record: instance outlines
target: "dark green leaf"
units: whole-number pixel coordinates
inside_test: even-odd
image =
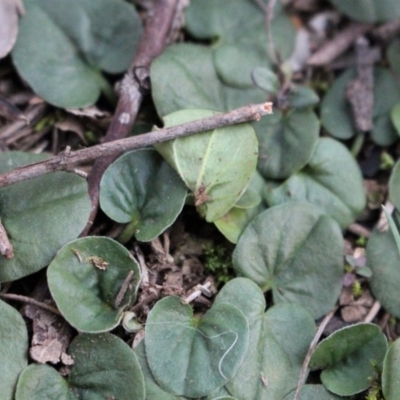
[[[237,307],[247,316],[250,326],[250,339],[245,358],[237,373],[230,382],[226,384],[227,389],[238,399],[257,400],[281,399],[285,394],[296,388],[303,360],[315,333],[315,324],[310,314],[303,308],[295,304],[282,304],[272,307],[264,315],[265,307],[265,301],[262,291],[250,280],[243,278],[236,278],[225,285],[219,293],[214,304],[231,304]]]
[[[324,215],[313,206],[306,203],[290,202],[267,210],[255,217],[245,230],[240,238],[233,255],[234,268],[238,274],[251,279],[259,285],[263,291],[272,290],[272,295],[275,303],[286,302],[300,304],[310,311],[315,318],[322,316],[333,307],[340,293],[342,273],[342,236],[338,225],[330,218]]]
[[[75,362],[69,377],[69,383],[71,390],[79,400],[98,400],[102,399],[129,400],[146,400],[145,388],[143,375],[139,363],[135,354],[129,346],[116,336],[107,333],[94,335],[90,334],[81,334],[74,339],[69,348],[69,352]]]
[[[314,112],[310,110],[296,110],[283,114],[279,110],[275,110],[273,115],[263,118],[259,123],[255,125],[257,135],[259,142],[259,152],[258,169],[265,179],[285,179],[305,166],[310,159],[319,135],[319,122]]]
[[[100,202],[102,210],[115,221],[121,223],[129,223],[129,228],[139,241],[151,241],[159,235],[173,223],[183,208],[187,192],[185,185],[176,173],[154,150],[141,150],[128,153],[119,158],[106,170],[101,181],[100,190]]]
[[[247,87],[251,85],[251,71],[257,67],[271,64],[269,53],[268,40],[265,27],[264,13],[255,2],[244,0],[220,0],[216,2],[205,0],[192,0],[186,11],[186,27],[195,37],[203,39],[219,39],[214,48],[214,60],[219,75],[225,83],[238,87]],[[275,48],[283,58],[289,58],[294,46],[295,30],[293,25],[283,9],[282,1],[278,0],[273,10],[274,17],[270,24]]]
[[[31,0],[25,0],[26,15],[21,19],[17,42],[12,53],[14,63],[22,77],[30,84],[36,93],[50,103],[59,107],[74,108],[87,106],[96,102],[101,90],[109,86],[99,71],[104,70],[111,73],[118,73],[123,71],[129,66],[141,33],[141,22],[133,7],[123,0]]]
[[[398,295],[398,289],[400,285],[400,256],[394,238],[392,231],[380,232],[374,229],[368,241],[366,254],[368,262],[368,266],[372,271],[372,275],[369,282],[372,292],[377,299],[388,312],[400,318],[400,299]]]
[[[383,362],[382,379],[382,390],[386,400],[397,400],[400,392],[400,362],[399,364],[400,356],[400,340],[398,339],[393,343],[391,344],[386,354],[385,358]]]
[[[239,89],[227,86],[221,82],[215,69],[213,58],[213,51],[209,47],[191,44],[171,45],[151,64],[152,96],[160,116],[164,116],[182,109],[206,109],[220,111],[225,111],[249,104],[265,101],[265,93],[253,85],[248,89]]]
[[[22,372],[19,378],[17,387],[15,400],[73,400],[70,396],[69,389],[67,382],[56,370],[48,365],[31,364]]]
[[[78,237],[85,226],[90,213],[90,201],[87,191],[87,183],[84,179],[74,174],[65,172],[56,172],[37,178],[19,183],[0,189],[0,216],[14,249],[15,257],[9,261],[0,256],[0,282],[15,280],[33,273],[47,266],[59,249],[66,243]],[[0,173],[6,172],[23,165],[40,161],[46,158],[46,156],[19,152],[3,152],[0,156]]]
[[[147,319],[145,340],[147,359],[151,370],[156,380],[163,389],[173,394],[191,397],[205,396],[223,385],[235,375],[243,359],[248,344],[249,332],[248,322],[243,314],[239,309],[232,305],[224,303],[213,306],[202,318],[194,317],[191,307],[176,297],[167,297],[158,302],[151,311]]]
[[[361,323],[356,325],[350,326],[336,331],[318,344],[310,360],[310,367],[314,369],[323,369],[321,375],[321,379],[326,388],[330,391],[341,396],[349,396],[364,391],[370,386],[371,380],[375,374],[374,365],[380,368],[387,349],[387,340],[377,325]]]
[[[14,400],[14,391],[20,374],[27,365],[28,349],[28,335],[25,323],[20,313],[15,309],[6,303],[0,300],[0,319],[1,317],[0,330],[0,391],[2,400]]]
[[[69,243],[60,250],[49,266],[47,273],[49,287],[56,304],[66,320],[73,326],[81,331],[94,333],[107,331],[116,327],[120,322],[124,308],[132,306],[136,299],[137,289],[141,279],[139,266],[126,248],[113,240],[105,237],[86,237]],[[129,283],[124,294],[120,292],[124,282]]]
[[[329,138],[321,138],[317,141],[314,151],[308,164],[304,169],[293,175],[279,186],[265,192],[265,200],[271,206],[290,201],[306,201],[318,207],[321,211],[335,219],[343,229],[350,225],[363,210],[365,206],[366,199],[361,172],[357,162],[345,146],[339,142]]]
[[[252,79],[256,86],[265,91],[269,93],[274,94],[279,90],[279,81],[277,75],[267,68],[263,67],[257,67],[251,72]]]
[[[338,9],[354,20],[362,22],[368,22],[372,23],[389,21],[394,19],[400,17],[400,3],[396,0],[374,0],[352,1],[334,0],[330,0]]]
[[[313,107],[319,103],[319,97],[314,90],[305,86],[298,86],[291,89],[288,95],[288,99],[289,107],[294,108],[300,109]]]

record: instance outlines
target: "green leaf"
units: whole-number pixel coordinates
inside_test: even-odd
[[[176,396],[164,390],[158,385],[153,376],[150,369],[147,361],[144,340],[142,340],[139,344],[134,350],[139,362],[144,378],[146,393],[146,400],[180,400],[184,397]]]
[[[226,111],[252,103],[259,103],[265,101],[265,93],[253,85],[247,89],[239,89],[223,84],[216,72],[213,59],[213,50],[209,47],[191,44],[176,44],[168,47],[159,58],[153,61],[151,68],[152,95],[158,114],[162,117],[182,109],[206,109],[220,111]]]
[[[392,171],[389,182],[389,196],[391,201],[396,208],[396,209],[400,210],[400,159],[395,165]]]
[[[139,363],[135,354],[129,346],[116,336],[106,333],[94,335],[90,334],[81,334],[74,339],[69,348],[69,352],[75,362],[69,377],[69,383],[71,390],[79,400],[84,400],[114,399],[123,400],[146,400],[145,388],[143,375]]]
[[[379,368],[381,365],[387,349],[387,340],[377,325],[361,323],[356,325],[343,328],[336,331],[327,338],[321,341],[316,348],[310,360],[310,367],[314,369],[323,369],[321,375],[321,379],[326,388],[330,391],[341,396],[349,396],[363,391],[368,388],[375,373],[374,364]]]
[[[194,195],[195,205],[208,222],[212,222],[224,216],[234,205],[243,193],[254,173],[257,160],[257,139],[252,127],[247,124],[240,124],[210,131],[196,135],[177,139],[156,145],[156,148],[177,172]],[[217,114],[211,111],[203,110],[183,110],[164,117],[165,125],[168,127],[211,116]]]
[[[34,273],[48,265],[59,249],[66,243],[78,237],[85,226],[90,214],[90,201],[87,191],[87,183],[84,179],[74,174],[65,172],[56,172],[37,178],[19,183],[0,189],[0,217],[14,248],[15,258],[8,260],[0,256],[0,282],[12,281]],[[0,156],[0,174],[18,167],[43,160],[47,156],[18,152],[2,152]]]
[[[371,136],[375,143],[381,146],[387,146],[392,144],[399,138],[390,120],[390,114],[392,107],[400,101],[400,93],[395,80],[389,70],[382,68],[374,68],[374,95],[373,118],[373,128],[371,132]],[[355,135],[356,131],[352,124],[354,120],[349,103],[346,98],[346,90],[348,83],[356,77],[355,69],[351,68],[346,71],[334,82],[322,101],[321,108],[321,115],[322,123],[326,130],[333,136],[339,139],[349,139]]]
[[[145,340],[147,359],[151,370],[155,378],[161,387],[171,393],[191,397],[205,396],[223,385],[235,375],[243,359],[248,344],[249,330],[247,320],[241,311],[234,306],[225,303],[214,306],[201,318],[194,317],[192,309],[179,298],[175,297],[167,297],[158,302],[151,311],[147,319]]]
[[[0,358],[1,362],[0,371],[0,390],[2,400],[14,400],[14,392],[19,375],[27,365],[28,349],[28,335],[25,323],[22,317],[18,311],[6,303],[0,300],[0,316],[1,320],[0,329]]]
[[[251,71],[257,67],[271,64],[269,53],[268,40],[265,27],[264,14],[254,1],[244,0],[220,0],[216,2],[205,0],[193,0],[185,11],[186,21],[186,27],[193,36],[202,39],[214,39],[214,60],[219,75],[225,83],[237,87],[248,87],[252,85],[251,78]],[[294,47],[295,30],[293,25],[283,9],[282,1],[277,1],[273,10],[274,17],[271,21],[270,25],[275,48],[284,59],[289,57]]]
[[[392,109],[391,112],[391,119],[392,123],[396,130],[399,135],[400,135],[400,102],[396,104],[395,104]]]
[[[124,308],[132,306],[136,299],[136,294],[141,277],[139,266],[126,248],[113,240],[105,237],[86,237],[69,243],[60,250],[49,266],[47,273],[49,288],[54,299],[63,316],[72,326],[81,331],[94,333],[107,331],[116,327],[120,322]],[[124,283],[129,283],[125,293],[121,292]]]
[[[226,386],[230,393],[239,399],[258,400],[265,400],[280,399],[287,393],[296,388],[302,364],[316,329],[312,316],[301,306],[294,304],[280,304],[271,308],[265,313],[265,300],[262,291],[251,281],[245,278],[236,278],[226,284],[219,293],[213,306],[220,304],[231,304],[239,308],[247,316],[250,326],[250,339],[245,358],[237,373]]]
[[[343,400],[344,398],[335,395],[327,391],[323,385],[317,384],[308,384],[303,386],[300,397],[300,400]],[[293,400],[294,398],[295,390],[283,399],[284,400]]]
[[[352,19],[362,22],[370,22],[370,23],[390,21],[399,17],[400,17],[400,3],[396,0],[374,0],[352,1],[334,0],[330,0],[331,3],[335,5],[338,9]]]
[[[293,175],[279,186],[265,192],[265,200],[271,206],[278,205],[290,201],[306,201],[318,207],[321,211],[335,219],[343,229],[350,225],[364,209],[366,200],[361,172],[355,159],[344,145],[330,138],[319,138],[308,165],[301,171]]]
[[[284,114],[277,109],[273,115],[263,118],[259,123],[255,125],[257,135],[259,142],[259,152],[258,169],[264,178],[271,179],[285,179],[305,166],[309,161],[319,136],[319,122],[314,112],[310,110],[294,110]]]
[[[279,89],[279,81],[277,75],[269,69],[264,67],[257,67],[252,71],[251,76],[253,81],[256,86],[265,91],[272,94],[276,94]]]
[[[289,202],[280,206],[271,208],[258,215],[247,227],[240,238],[233,254],[233,265],[237,274],[253,280],[265,291],[272,290],[272,296],[275,304],[283,302],[297,303],[305,307],[316,318],[326,314],[334,305],[340,293],[342,274],[342,235],[338,226],[330,217],[324,215],[313,206],[307,203]]]
[[[318,104],[320,100],[319,97],[314,90],[305,86],[298,86],[294,87],[289,91],[288,98],[289,107],[299,109],[309,108],[314,106]]]
[[[104,173],[100,186],[100,202],[102,210],[113,220],[120,223],[129,223],[129,230],[141,241],[151,241],[159,235],[173,223],[181,211],[186,198],[187,190],[182,181],[176,173],[154,150],[141,150],[127,153],[115,161]]]
[[[48,365],[31,364],[22,372],[19,378],[17,387],[15,400],[71,400],[67,381],[61,377],[61,375],[53,368]]]
[[[84,107],[95,103],[101,90],[109,86],[99,70],[115,73],[123,72],[130,64],[141,34],[141,21],[133,7],[126,2],[121,0],[46,0],[25,0],[26,15],[20,21],[18,38],[12,53],[14,63],[19,73],[32,87],[36,93],[50,103],[58,107],[73,108]]]
[[[382,388],[383,394],[386,400],[397,400],[398,396],[400,392],[400,365],[399,361],[400,357],[400,341],[398,338],[394,343],[390,345],[387,352],[383,362],[382,378]]]
[[[375,229],[372,233],[368,241],[366,252],[368,262],[368,266],[372,271],[372,275],[369,281],[370,287],[375,297],[388,312],[400,318],[400,299],[398,295],[398,289],[400,285],[400,257],[392,231],[380,232]]]
[[[263,202],[255,201],[258,196],[261,200],[261,194],[264,187],[264,180],[258,172],[256,171],[253,176],[248,187],[244,193],[230,210],[221,218],[213,222],[218,229],[227,239],[233,243],[237,243],[240,236],[246,227],[254,217],[266,209],[266,208]],[[252,203],[252,207],[246,208],[242,207],[244,202],[248,205]]]
[[[113,335],[105,333],[96,335],[82,334],[76,337],[70,345],[69,350],[74,362],[68,382],[60,376],[55,369],[47,365],[32,364],[25,369],[19,378],[16,396],[16,400],[96,400],[100,399],[137,400],[146,400],[145,389],[143,374],[137,358],[133,351],[120,339]]]

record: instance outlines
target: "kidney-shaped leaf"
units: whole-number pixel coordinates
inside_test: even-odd
[[[241,311],[235,306],[224,303],[213,306],[202,318],[194,317],[191,307],[176,297],[167,297],[157,303],[149,314],[146,326],[145,344],[148,364],[158,384],[165,390],[173,394],[194,397],[205,396],[224,384],[235,375],[243,359],[248,343],[249,329],[247,320]]]
[[[139,362],[144,378],[145,385],[146,391],[146,399],[157,400],[182,400],[183,397],[174,395],[162,389],[156,382],[148,365],[145,348],[144,339],[139,344],[134,350]]]
[[[237,373],[226,386],[230,393],[239,399],[254,400],[265,400],[280,399],[297,386],[301,367],[306,354],[315,332],[315,324],[311,315],[301,306],[294,304],[280,304],[271,308],[265,313],[265,303],[263,292],[251,281],[245,278],[236,278],[225,285],[219,293],[215,301],[214,306],[219,304],[228,303],[236,306],[244,312],[250,323],[250,339],[245,358]]]
[[[262,119],[259,123],[255,125],[257,135],[259,142],[259,158],[257,168],[264,178],[271,179],[285,179],[302,168],[308,163],[313,151],[319,135],[319,122],[314,112],[310,110],[294,110],[283,115],[280,111],[274,111],[274,115]]]
[[[69,383],[72,392],[76,395],[78,399],[87,400],[107,399],[130,400],[143,400],[146,398],[144,380],[140,366],[136,356],[129,346],[116,336],[106,333],[96,335],[88,334],[81,334],[74,339],[69,348],[69,353],[75,362],[69,377]]]
[[[239,89],[231,87],[222,83],[215,69],[213,58],[213,50],[209,47],[191,44],[170,45],[151,65],[152,96],[159,115],[164,116],[183,109],[206,109],[220,111],[226,111],[252,103],[257,103],[265,101],[265,92],[255,87],[244,89]]]
[[[14,249],[15,257],[9,260],[0,256],[0,282],[15,280],[33,273],[45,267],[64,244],[78,237],[85,226],[90,213],[90,201],[87,191],[87,183],[84,179],[74,174],[63,172],[57,172],[0,189],[0,216]],[[5,152],[0,155],[0,173],[6,172],[23,165],[40,161],[47,157],[30,153],[14,152]]]
[[[214,48],[214,61],[219,74],[225,83],[238,87],[245,87],[251,85],[251,72],[254,68],[270,64],[271,60],[269,50],[267,45],[268,41],[263,12],[256,3],[246,0],[220,0],[216,2],[205,0],[192,0],[189,7],[185,11],[187,29],[196,37],[203,39],[219,39]],[[283,9],[283,1],[279,0],[274,3],[273,13],[274,17],[271,21],[270,26],[274,40],[274,46],[282,58],[289,57],[294,47],[295,29],[288,16]]]
[[[70,394],[67,381],[52,367],[46,364],[41,365],[35,364],[31,364],[22,372],[19,378],[16,393],[15,400],[74,400]]]
[[[234,205],[241,196],[249,183],[255,171],[257,159],[257,139],[253,128],[247,124],[240,124],[166,142],[156,145],[157,149],[182,178],[186,185],[194,194],[195,205],[208,222],[212,222],[225,215]],[[163,118],[167,127],[168,127],[215,115],[213,111],[201,110],[181,110]]]
[[[400,340],[398,339],[393,343],[392,343],[387,351],[386,355],[383,362],[382,377],[382,388],[383,394],[386,400],[397,400],[398,396],[400,392],[400,362],[399,364],[400,356]]]
[[[373,118],[373,128],[371,132],[372,139],[379,145],[384,146],[390,145],[399,138],[391,122],[391,110],[394,105],[400,101],[400,91],[394,78],[389,70],[382,68],[374,68],[374,95]],[[340,139],[348,139],[354,136],[356,132],[354,125],[354,119],[348,102],[346,98],[346,90],[347,86],[356,76],[355,70],[352,68],[343,73],[332,85],[322,101],[321,110],[321,114],[322,124],[331,135]]]
[[[349,396],[363,391],[368,388],[375,373],[374,365],[380,368],[386,352],[387,346],[387,340],[377,325],[362,323],[338,330],[318,344],[310,360],[310,367],[314,369],[323,369],[321,375],[321,379],[326,388],[330,391],[341,396]]]
[[[400,285],[400,257],[392,231],[381,232],[374,230],[369,238],[367,246],[367,253],[368,266],[372,271],[372,275],[369,282],[373,294],[386,310],[400,319],[400,299],[398,293],[398,289]]]
[[[14,400],[14,393],[18,378],[20,374],[27,365],[28,347],[28,335],[25,323],[20,313],[15,309],[6,303],[0,300],[0,378],[0,391],[2,400]]]
[[[247,227],[240,238],[233,254],[233,262],[234,268],[238,274],[251,279],[259,285],[263,291],[272,290],[274,303],[285,302],[298,303],[305,307],[316,318],[322,316],[332,308],[340,294],[342,273],[342,236],[338,225],[329,217],[324,215],[313,206],[307,203],[289,202],[280,206],[270,208],[257,216]]]
[[[120,73],[129,66],[141,33],[141,21],[133,7],[126,2],[121,0],[30,0],[24,2],[27,14],[21,19],[18,38],[12,54],[14,63],[22,76],[32,87],[35,92],[52,104],[61,107],[84,107],[92,104],[97,100],[101,89],[108,85],[98,70],[114,73]]]
[[[60,250],[49,266],[47,273],[49,288],[54,299],[63,316],[69,323],[80,331],[93,333],[111,330],[118,325],[122,317],[123,309],[130,306],[135,302],[137,290],[141,278],[139,266],[126,248],[110,238],[102,237],[86,237],[69,243]]]
[[[105,172],[101,181],[100,190],[100,202],[102,210],[112,219],[120,223],[129,223],[129,230],[141,241],[150,241],[154,239],[172,224],[182,210],[186,197],[187,190],[183,182],[172,168],[161,158],[157,152],[150,150],[141,150],[128,153],[117,159]]]
[[[113,335],[105,333],[96,335],[82,334],[74,339],[69,348],[69,352],[73,359],[74,363],[68,382],[53,368],[47,365],[32,364],[24,370],[19,379],[16,394],[16,400],[95,400],[99,399],[142,400],[146,399],[144,380],[140,365],[134,352],[120,339]]]
[[[324,385],[318,384],[308,384],[303,386],[300,396],[299,400],[341,400],[345,399],[341,396],[337,396],[330,392],[325,389]],[[287,396],[282,400],[294,400],[295,390]]]
[[[265,192],[265,199],[270,206],[281,204],[288,201],[306,201],[318,207],[321,211],[335,219],[343,229],[350,225],[363,210],[366,200],[361,172],[354,158],[345,146],[333,139],[327,138],[320,138],[317,143],[308,165],[302,170],[292,176],[276,188]]]
[[[400,3],[396,0],[374,0],[352,1],[334,0],[330,0],[337,8],[351,18],[358,21],[365,22],[383,22],[392,20],[396,18],[400,17]]]

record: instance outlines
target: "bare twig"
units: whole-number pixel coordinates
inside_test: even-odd
[[[12,259],[14,256],[13,246],[9,240],[8,235],[0,219],[0,254],[3,256],[7,259]]]
[[[373,25],[369,24],[351,23],[344,29],[312,55],[308,61],[308,64],[314,66],[320,66],[325,65],[330,63],[347,50],[359,36],[364,34],[372,29]]]
[[[154,58],[161,54],[165,47],[177,6],[179,0],[154,0],[152,9],[148,14],[144,32],[139,43],[137,51],[133,61],[121,84],[120,95],[119,101],[112,121],[104,139],[105,143],[120,139],[126,137],[130,132],[135,120],[145,92],[148,92],[149,86],[149,68],[151,63]],[[92,205],[91,214],[87,225],[82,234],[85,235],[89,230],[97,213],[99,198],[99,187],[101,178],[105,170],[115,158],[116,154],[105,155],[96,160],[88,180],[90,197]]]
[[[373,119],[372,121],[374,99],[373,92],[374,79],[373,76],[373,61],[370,56],[372,50],[370,48],[368,41],[365,37],[360,36],[355,43],[357,66],[357,77],[348,83],[346,91],[347,98],[351,106],[353,114],[355,126],[357,131],[366,132],[371,130],[373,126]]]
[[[390,21],[382,25],[375,29],[371,32],[372,37],[375,39],[383,41],[387,41],[391,39],[400,33],[400,19],[397,19],[393,21]]]
[[[354,234],[362,237],[369,238],[371,234],[371,231],[363,226],[357,223],[352,223],[348,228],[349,231]]]
[[[336,306],[327,314],[319,326],[317,331],[312,341],[308,350],[301,369],[300,375],[296,392],[293,400],[300,400],[301,391],[306,379],[308,370],[308,366],[310,362],[312,355],[325,328],[336,312],[339,306]]]
[[[124,280],[116,297],[115,302],[115,306],[117,309],[120,305],[128,289],[132,279],[134,275],[134,271],[132,269],[128,274],[126,278]]]
[[[102,156],[117,155],[123,152],[144,147],[165,141],[226,126],[240,123],[252,120],[258,121],[262,116],[272,113],[272,103],[268,102],[256,105],[250,105],[225,113],[218,114],[211,117],[168,128],[159,129],[152,132],[94,146],[73,152],[67,150],[49,159],[43,161],[17,168],[7,173],[0,174],[0,187],[2,187],[57,171],[73,171],[73,167],[77,164],[94,160]]]
[[[371,308],[369,312],[365,317],[363,321],[363,322],[368,323],[372,322],[380,310],[381,309],[381,305],[379,301],[376,300]]]
[[[41,302],[29,297],[15,294],[5,293],[0,293],[0,298],[2,298],[8,300],[12,300],[21,302],[34,305],[38,307],[42,308],[53,313],[61,316],[62,315],[59,311],[59,310],[45,303]]]

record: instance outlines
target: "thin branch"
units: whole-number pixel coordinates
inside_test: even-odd
[[[331,41],[328,42],[313,54],[308,60],[308,64],[314,66],[320,66],[325,65],[330,63],[347,50],[354,42],[358,37],[364,34],[373,28],[372,24],[351,23],[334,37]]]
[[[13,247],[8,237],[8,235],[5,228],[2,223],[0,218],[0,254],[7,259],[12,259],[14,256],[14,252]]]
[[[94,146],[80,150],[74,152],[67,150],[49,159],[17,168],[7,173],[0,174],[0,187],[4,187],[15,183],[57,171],[73,171],[73,167],[78,164],[94,160],[103,156],[118,155],[126,151],[141,148],[158,143],[181,137],[187,136],[191,134],[203,132],[226,126],[245,122],[253,120],[258,121],[262,116],[272,113],[272,103],[267,102],[262,104],[245,106],[229,112],[217,114],[211,117],[172,127],[160,129],[147,133]]]
[[[300,398],[302,388],[306,380],[307,375],[308,371],[308,366],[310,362],[312,356],[321,336],[327,325],[332,318],[336,312],[339,306],[336,306],[327,314],[319,326],[317,331],[312,341],[308,350],[301,369],[300,375],[296,392],[293,400],[299,400]]]
[[[363,322],[368,323],[372,322],[379,312],[381,308],[381,305],[379,301],[377,300],[376,300],[371,308],[369,312],[364,319]]]
[[[5,293],[0,293],[0,298],[17,301],[29,304],[34,305],[58,315],[62,316],[62,315],[59,310],[45,303],[41,302],[29,297],[15,294]]]
[[[170,31],[179,0],[154,0],[152,8],[148,13],[144,31],[139,43],[136,54],[129,69],[122,82],[120,92],[120,96],[114,116],[104,139],[104,143],[113,141],[124,138],[130,133],[144,96],[149,90],[149,71],[150,65],[153,59],[162,53],[166,45],[168,36]],[[112,162],[115,158],[116,154],[99,157],[94,164],[88,180],[92,209],[88,224],[81,235],[85,235],[89,230],[96,216],[99,202],[99,187],[101,178],[105,170]]]

